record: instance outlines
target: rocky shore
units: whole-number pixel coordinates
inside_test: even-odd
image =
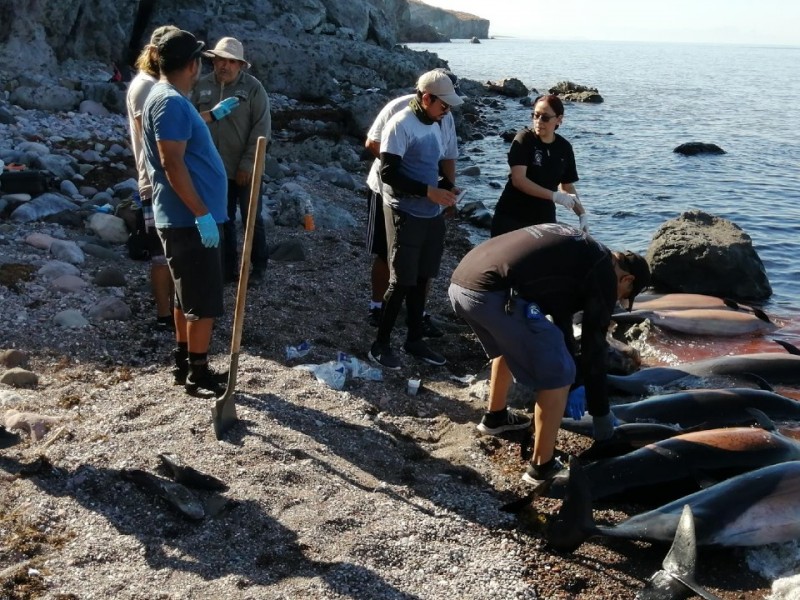
[[[102,233],[83,224],[102,200],[114,204],[127,194],[132,169],[122,117],[27,111],[10,107],[16,123],[2,126],[5,144],[40,157],[69,156],[77,193],[60,187],[58,196],[78,208],[29,221],[11,217],[25,201],[6,197],[0,225],[0,307],[3,357],[0,416],[22,441],[0,453],[0,598],[630,598],[659,567],[666,548],[626,542],[588,543],[571,556],[549,551],[540,533],[543,523],[560,503],[542,498],[520,518],[500,511],[502,505],[523,492],[518,442],[477,436],[474,428],[485,402],[485,359],[472,333],[453,316],[446,303],[447,275],[470,245],[457,218],[449,224],[443,273],[431,293],[431,310],[447,333],[433,344],[450,360],[444,369],[420,365],[407,356],[400,374],[385,373],[382,381],[349,379],[343,390],[333,390],[296,365],[333,361],[340,350],[363,360],[374,331],[365,323],[369,260],[364,247],[363,163],[351,156],[355,171],[307,161],[302,140],[298,156],[273,157],[266,191],[272,217],[267,235],[275,253],[263,286],[249,290],[236,394],[240,422],[219,442],[212,433],[209,403],[189,397],[171,382],[168,360],[171,336],[154,328],[145,263],[129,260],[124,244],[102,239]],[[191,520],[154,492],[130,479],[138,469],[170,480],[157,454],[176,454],[187,464],[228,484],[227,492],[191,490],[203,518]],[[742,553],[702,551],[700,582],[722,598],[764,598],[769,584],[745,568]],[[211,353],[216,367],[227,367],[235,289],[226,294],[227,317],[218,324]],[[308,198],[315,207],[317,230],[305,232],[292,217],[293,198]],[[575,454],[589,445],[585,439],[563,431],[557,444],[560,452]],[[614,522],[637,511],[634,506],[608,506],[597,512],[598,518]],[[300,359],[286,359],[286,347],[308,339],[311,351]],[[413,377],[423,381],[418,396],[406,395],[406,380]],[[76,311],[86,321],[59,323],[58,314]],[[75,252],[58,258],[54,249],[66,245]]]

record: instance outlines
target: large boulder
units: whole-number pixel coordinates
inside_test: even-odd
[[[514,98],[527,96],[529,92],[528,88],[517,78],[506,78],[499,81],[487,81],[485,86],[488,91],[494,92],[506,96]]]
[[[665,222],[654,235],[646,256],[652,272],[651,283],[658,291],[696,293],[725,297],[741,300],[765,300],[773,293],[762,262],[753,247],[751,238],[740,227],[728,220],[700,211],[689,211],[672,220]]]

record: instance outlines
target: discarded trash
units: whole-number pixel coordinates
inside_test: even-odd
[[[451,375],[449,379],[468,385],[473,383],[476,379],[476,375],[467,375],[461,376]]]
[[[416,396],[419,390],[421,383],[421,379],[409,379],[407,383],[407,393],[412,396]]]
[[[383,381],[383,375],[381,369],[372,366],[368,363],[346,353],[339,351],[337,354],[337,360],[345,365],[347,372],[351,377],[375,381]]]
[[[111,214],[115,211],[114,210],[113,206],[107,203],[105,205],[99,206],[96,205],[93,207],[96,212],[99,212],[107,214]]]
[[[347,369],[345,365],[338,361],[330,361],[319,365],[313,364],[305,364],[294,367],[296,369],[306,370],[312,372],[318,381],[324,383],[333,389],[339,390],[343,389],[347,375]]]
[[[301,357],[306,355],[310,352],[311,348],[311,343],[307,340],[305,340],[296,346],[286,346],[285,349],[287,359],[293,359]]]

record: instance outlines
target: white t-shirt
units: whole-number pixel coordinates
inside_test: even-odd
[[[367,133],[367,139],[376,142],[380,142],[383,129],[391,118],[400,111],[408,106],[409,101],[417,94],[409,94],[395,99],[387,103],[381,110]],[[454,160],[458,158],[457,138],[454,119],[451,112],[447,112],[440,122],[441,134],[443,149],[443,155],[442,159],[446,160],[450,159]],[[376,158],[372,165],[367,180],[368,187],[377,194],[382,194],[380,179],[380,159]]]
[[[157,80],[145,72],[138,72],[129,85],[126,97],[126,101],[132,149],[135,159],[138,176],[138,185],[140,194],[147,198],[152,198],[152,185],[147,173],[141,133],[137,134],[136,119],[141,118],[143,107],[151,89]]]
[[[407,177],[433,187],[438,186],[439,168],[439,161],[443,159],[443,151],[441,129],[437,123],[423,124],[410,108],[406,107],[391,118],[383,129],[380,148],[380,153],[390,153],[401,157],[400,172]],[[382,189],[383,202],[391,207],[421,218],[431,218],[439,215],[443,207],[425,197],[395,193],[389,185],[383,184]]]

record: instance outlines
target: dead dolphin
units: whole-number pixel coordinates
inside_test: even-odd
[[[635,310],[629,313],[620,313],[613,316],[614,321],[623,324],[637,324],[648,318],[653,325],[666,330],[695,335],[722,336],[729,336],[752,335],[769,333],[778,329],[778,325],[769,320],[766,314],[761,311],[756,313],[742,312],[720,308],[699,308],[680,310]]]
[[[674,539],[684,505],[689,505],[694,515],[697,544],[732,547],[745,546],[757,546],[800,539],[800,461],[792,461],[769,466],[737,476],[652,510],[632,517],[614,526],[597,526],[593,517],[589,483],[582,467],[576,459],[571,459],[568,483],[564,501],[558,513],[547,525],[545,535],[550,546],[561,551],[573,551],[590,537],[599,536],[668,543]]]
[[[695,580],[695,575],[697,558],[694,519],[690,506],[684,505],[672,545],[662,564],[662,569],[653,574],[644,588],[637,593],[636,600],[681,600],[696,595],[708,600],[721,600],[697,584]]]
[[[741,308],[748,309],[749,307],[741,305],[732,300],[709,295],[686,293],[669,293],[665,294],[638,294],[632,310],[678,310],[708,308],[722,309],[727,308],[736,310]]]
[[[723,480],[767,466],[800,459],[800,442],[778,432],[749,427],[734,427],[691,432],[659,441],[624,455],[595,462],[582,466],[589,483],[592,500],[623,499],[627,502],[638,502],[651,505],[669,502]],[[554,479],[547,496],[558,498],[564,496],[567,476]]]
[[[612,405],[612,410],[621,423],[659,424],[677,426],[682,430],[700,426],[704,429],[751,423],[755,420],[751,408],[761,411],[772,421],[800,421],[800,402],[773,392],[749,388],[725,388],[721,389],[695,389],[654,396],[634,402]],[[591,417],[587,414],[579,421],[568,418],[562,419],[562,428],[584,435],[591,435]]]
[[[767,381],[772,384],[800,384],[800,355],[771,352],[724,356],[681,364],[669,367],[650,367],[642,369],[630,375],[607,375],[607,381],[612,388],[620,392],[639,395],[645,395],[650,387],[661,387],[676,383],[683,378],[691,376],[701,378],[720,377],[739,385],[745,385],[752,382],[754,375]]]

